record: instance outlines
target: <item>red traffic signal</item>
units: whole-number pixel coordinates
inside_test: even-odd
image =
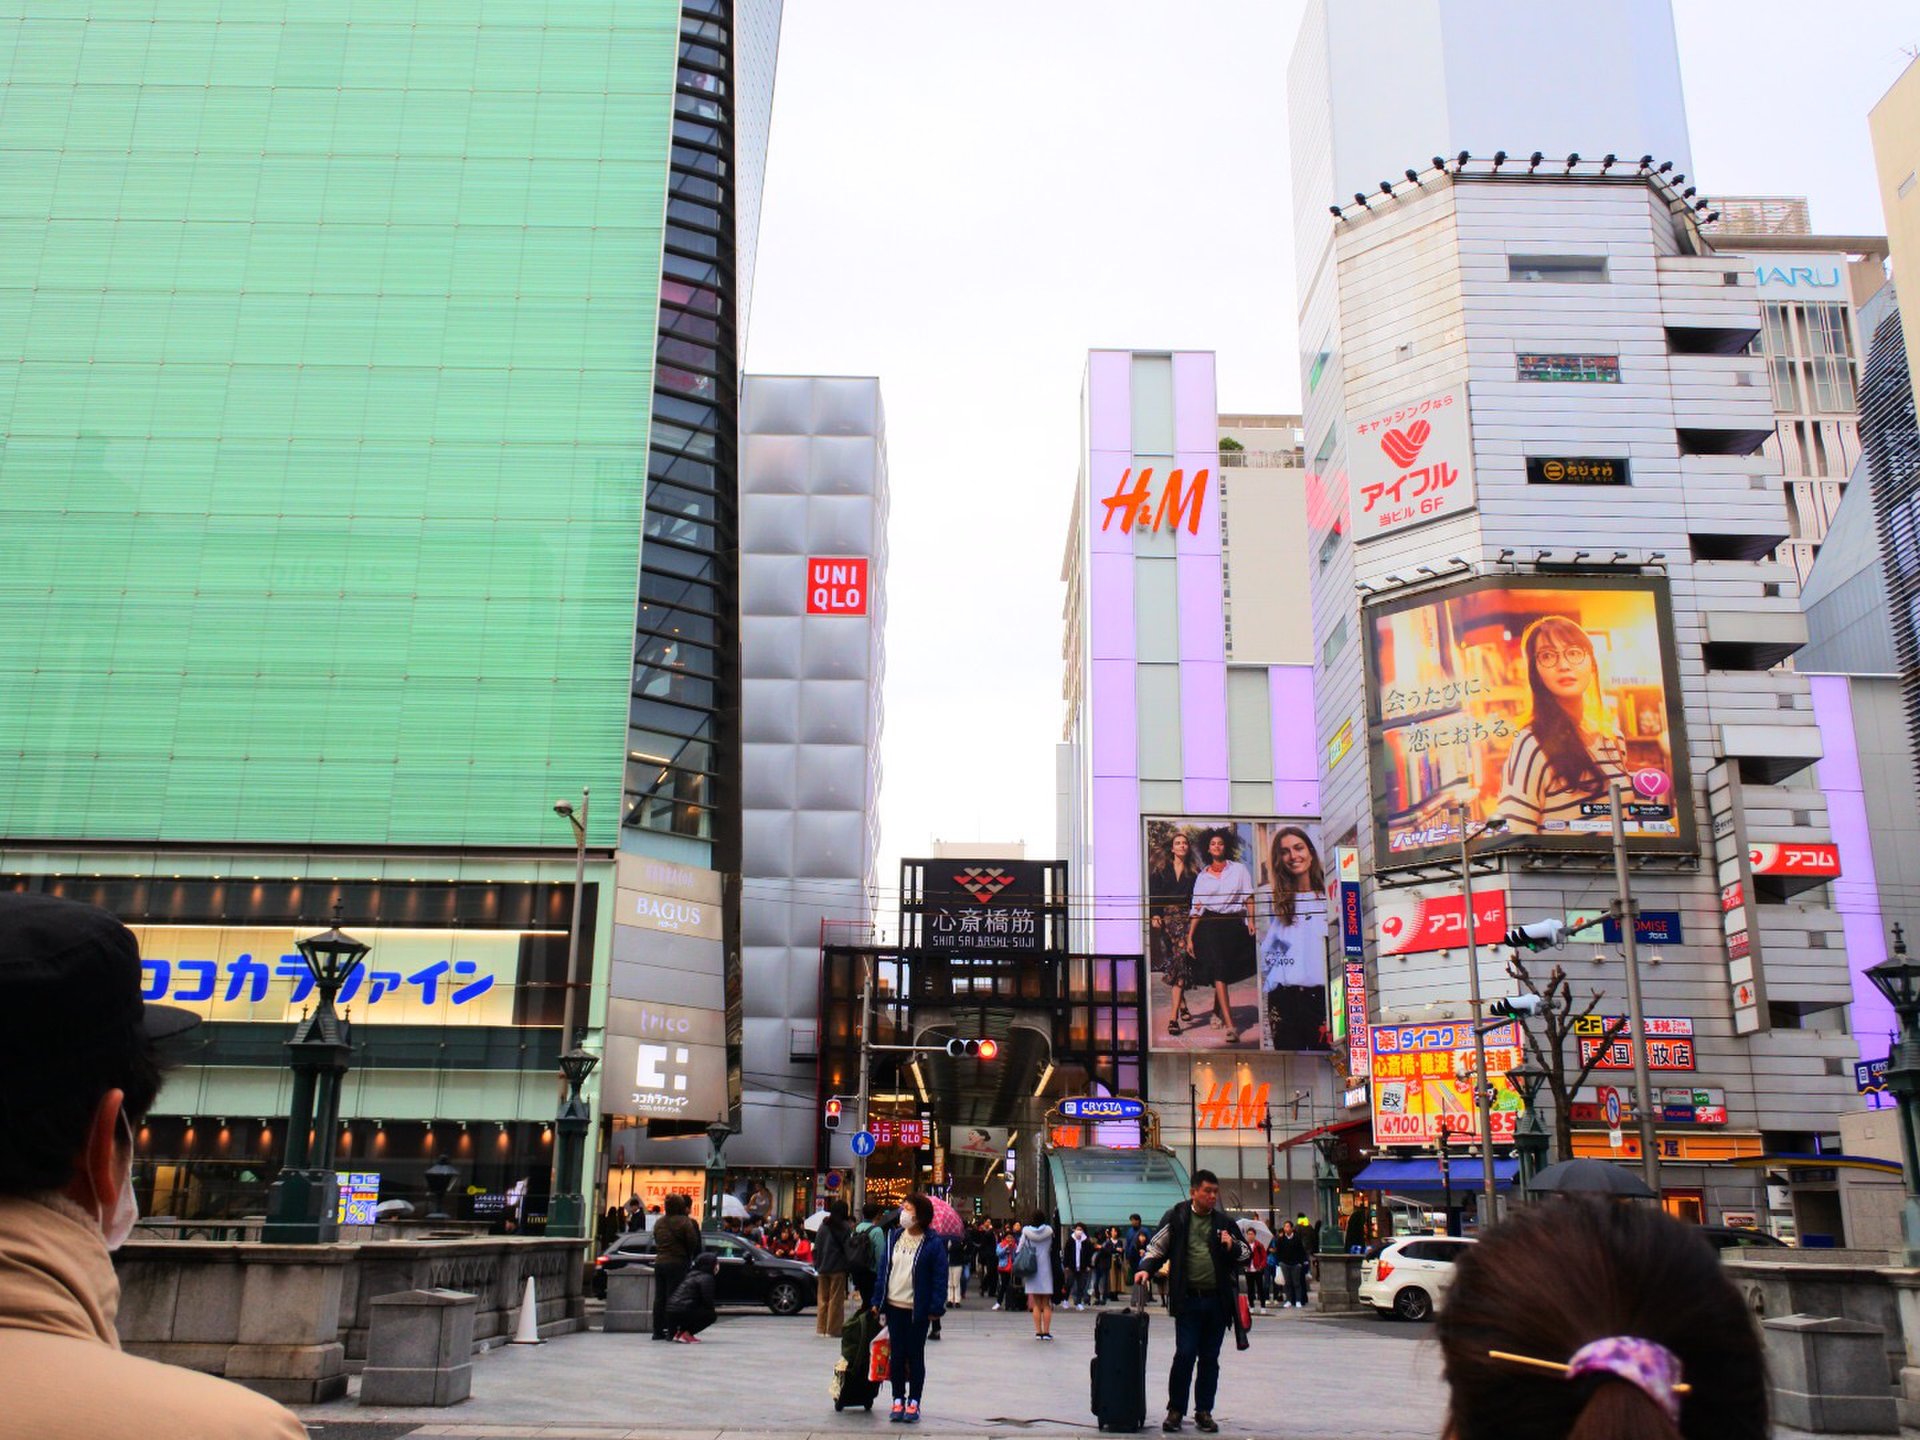
[[[989,1038],[975,1038],[971,1039],[951,1039],[946,1042],[946,1052],[950,1058],[976,1058],[980,1060],[992,1060],[997,1056],[999,1047],[997,1042]]]

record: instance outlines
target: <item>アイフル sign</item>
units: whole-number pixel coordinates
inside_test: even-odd
[[[1349,447],[1352,486],[1360,504],[1354,538],[1361,543],[1470,510],[1475,506],[1472,447],[1465,383],[1401,404],[1354,424]]]

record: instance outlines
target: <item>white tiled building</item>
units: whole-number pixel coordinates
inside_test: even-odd
[[[1357,844],[1367,879],[1369,992],[1376,1022],[1465,1017],[1465,949],[1381,956],[1378,908],[1417,881],[1457,896],[1458,858],[1415,866],[1375,844],[1387,779],[1369,755],[1368,636],[1376,615],[1411,597],[1457,594],[1465,582],[1665,584],[1671,600],[1672,721],[1684,723],[1685,793],[1698,843],[1640,856],[1634,891],[1641,910],[1677,915],[1684,941],[1641,950],[1648,1015],[1692,1022],[1696,1069],[1652,1082],[1724,1092],[1725,1123],[1659,1125],[1669,1207],[1708,1221],[1767,1209],[1767,1173],[1797,1174],[1787,1155],[1812,1150],[1852,1100],[1849,972],[1828,885],[1749,874],[1745,844],[1827,842],[1826,799],[1812,784],[1820,745],[1805,681],[1773,668],[1806,638],[1793,567],[1769,558],[1790,533],[1779,466],[1762,448],[1776,430],[1765,360],[1749,350],[1764,322],[1750,262],[1711,252],[1673,178],[1690,168],[1671,18],[1662,0],[1622,5],[1583,57],[1579,86],[1509,84],[1516,75],[1565,76],[1565,21],[1521,4],[1320,0],[1309,6],[1289,75],[1312,540],[1322,812],[1329,842]],[[1356,432],[1362,421],[1448,396],[1464,409],[1460,460],[1471,469],[1437,515],[1381,528],[1360,482],[1380,431]],[[1539,845],[1488,856],[1478,887],[1504,890],[1514,922],[1605,909],[1614,887],[1603,836],[1585,855]],[[1560,954],[1580,997],[1603,989],[1607,1013],[1624,1010],[1624,971],[1617,947],[1587,943]],[[1830,1185],[1804,1184],[1775,1226],[1838,1235],[1840,1213]],[[1370,81],[1423,53],[1445,57],[1434,83],[1407,97]],[[1603,456],[1611,484],[1574,484],[1540,466]],[[1722,887],[1736,884],[1746,937],[1730,948]],[[1485,992],[1508,993],[1504,955],[1481,950]],[[1420,773],[1443,791],[1476,763],[1472,754]],[[1328,747],[1348,725],[1360,743]],[[1631,1095],[1632,1072],[1609,1077]]]

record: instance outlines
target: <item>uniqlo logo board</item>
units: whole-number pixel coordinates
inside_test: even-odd
[[[861,557],[812,557],[808,563],[807,594],[807,613],[817,615],[866,615],[868,608],[868,559]]]
[[[1474,508],[1475,501],[1466,385],[1460,384],[1429,396],[1418,397],[1354,424],[1349,449],[1356,541],[1361,543]]]

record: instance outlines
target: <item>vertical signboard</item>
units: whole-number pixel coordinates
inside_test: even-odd
[[[1343,1000],[1349,1079],[1359,1079],[1370,1074],[1368,1004],[1359,857],[1356,847],[1342,845],[1335,850],[1337,898],[1344,973]]]
[[[1716,876],[1721,900],[1722,920],[1735,1033],[1743,1036],[1768,1030],[1762,955],[1753,895],[1751,854],[1737,776],[1730,763],[1723,761],[1708,771],[1707,790]]]
[[[603,1113],[702,1122],[726,1118],[733,1103],[728,1055],[727,980],[721,925],[722,881],[719,873],[624,853],[617,860],[615,919],[599,1102]]]

